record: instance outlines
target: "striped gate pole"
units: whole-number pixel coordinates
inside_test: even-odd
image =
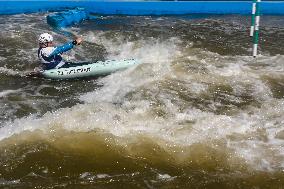
[[[257,53],[258,44],[259,40],[259,27],[260,15],[260,11],[259,7],[261,0],[257,0],[256,6],[255,19],[254,33],[253,36],[253,57],[256,57]]]
[[[256,4],[257,0],[253,0],[252,6],[252,10],[251,23],[250,33],[250,37],[252,37],[254,32],[255,18],[256,8]]]

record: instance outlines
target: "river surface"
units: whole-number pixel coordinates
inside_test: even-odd
[[[0,188],[168,188],[283,188],[284,183],[284,16],[261,16],[261,26],[259,55],[256,59],[252,58],[252,44],[249,36],[250,18],[246,16],[219,16],[197,15],[161,17],[150,17],[106,16],[84,22],[67,29],[71,32],[84,38],[84,43],[64,55],[70,61],[89,61],[136,58],[143,64],[99,78],[76,80],[58,81],[24,77],[38,65],[37,56],[37,37],[44,32],[53,33],[56,44],[62,44],[73,39],[65,33],[58,33],[46,24],[46,13],[6,15],[0,16]]]

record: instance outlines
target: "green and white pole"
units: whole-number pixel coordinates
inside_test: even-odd
[[[252,10],[251,23],[250,33],[250,37],[253,37],[254,30],[255,20],[256,6],[256,4],[257,0],[253,0],[252,6]]]
[[[259,27],[260,15],[260,11],[259,7],[261,0],[257,0],[256,6],[255,21],[254,31],[253,38],[253,57],[256,57],[257,53],[258,44],[259,40]]]

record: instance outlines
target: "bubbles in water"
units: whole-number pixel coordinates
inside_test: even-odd
[[[141,138],[145,138],[166,151],[176,159],[182,159],[181,154],[197,144],[201,149],[203,155],[208,148],[223,151],[228,157],[233,156],[241,159],[239,165],[244,159],[246,164],[254,169],[269,171],[283,169],[283,150],[278,148],[283,145],[282,137],[276,137],[276,133],[280,133],[284,118],[283,98],[274,98],[272,88],[262,77],[270,74],[282,79],[282,68],[283,56],[260,56],[257,64],[250,57],[242,56],[220,55],[202,48],[196,48],[182,37],[172,36],[164,39],[152,38],[143,36],[135,40],[125,39],[125,34],[115,31],[95,31],[82,33],[84,37],[89,44],[95,43],[105,47],[107,54],[106,59],[122,59],[135,58],[140,60],[142,64],[132,68],[109,75],[96,81],[101,87],[78,96],[84,103],[46,113],[45,115],[38,117],[34,115],[18,119],[5,123],[1,129],[0,140],[25,131],[41,130],[47,133],[54,133],[65,130],[77,133],[82,132],[90,132],[107,133],[117,138],[119,145],[124,146],[139,142]],[[167,174],[160,174],[157,179],[166,180],[172,180],[171,176]],[[90,173],[81,173],[82,178],[91,178]],[[205,25],[210,25],[211,21],[207,20]],[[230,34],[231,30],[226,30],[225,34]],[[97,175],[96,178],[107,176]],[[178,150],[183,152],[176,154]]]

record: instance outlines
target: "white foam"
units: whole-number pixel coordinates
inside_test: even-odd
[[[95,176],[99,179],[107,178],[111,176],[107,174],[98,174]]]
[[[9,75],[18,76],[16,75],[21,75],[20,72],[21,71],[15,71],[15,70],[3,67],[0,67],[0,73],[3,73]]]
[[[115,99],[120,99],[126,94],[130,91],[134,89],[144,85],[144,84],[159,80],[164,77],[171,72],[170,64],[172,60],[180,54],[177,44],[178,40],[175,43],[175,38],[172,38],[162,43],[158,43],[158,41],[153,39],[150,43],[144,40],[133,42],[126,42],[121,39],[120,42],[113,43],[103,37],[98,37],[103,34],[97,34],[95,38],[93,33],[90,33],[86,38],[91,42],[100,43],[104,45],[109,52],[109,59],[125,59],[134,58],[145,64],[146,63],[152,64],[143,66],[138,70],[129,69],[123,72],[119,72],[111,75],[105,78],[100,81],[105,87],[101,89],[103,90],[92,92],[81,97],[81,99],[87,102],[96,101],[115,101]]]
[[[106,46],[109,52],[109,57],[114,59],[135,58],[141,60],[143,64],[124,71],[118,72],[99,80],[103,87],[80,97],[86,104],[77,105],[71,108],[66,108],[46,114],[39,119],[34,116],[18,119],[0,128],[0,140],[27,130],[32,131],[36,129],[40,129],[45,132],[54,132],[58,129],[63,129],[86,132],[96,130],[112,134],[125,139],[130,140],[137,135],[141,135],[151,138],[160,145],[164,145],[164,142],[182,147],[186,147],[196,143],[202,143],[208,145],[213,145],[214,141],[218,141],[234,151],[239,157],[243,157],[247,163],[256,169],[271,171],[283,167],[283,161],[275,159],[283,157],[283,150],[278,147],[284,145],[283,140],[275,139],[274,133],[282,128],[284,117],[284,103],[282,99],[274,99],[266,83],[261,80],[261,72],[252,68],[246,57],[224,57],[208,52],[196,52],[196,57],[190,56],[207,68],[208,73],[203,75],[199,73],[179,76],[172,68],[172,61],[179,61],[179,56],[183,53],[178,46],[179,42],[174,38],[161,42],[154,40],[149,41],[139,40],[134,42],[125,41],[118,36],[117,42],[106,39],[102,33],[89,33],[86,37],[89,42],[95,42]],[[188,82],[185,86],[198,94],[206,93],[209,85],[222,84],[232,86],[234,94],[244,93],[250,88],[253,97],[260,103],[259,107],[254,106],[239,110],[231,115],[219,115],[213,112],[208,112],[189,106],[182,109],[174,100],[180,101],[179,96],[171,93],[172,91],[164,89],[161,82],[169,83],[174,79],[181,79]],[[264,136],[268,139],[262,139],[258,133],[261,128]],[[165,112],[166,116],[159,116],[157,111]],[[169,178],[166,174],[160,179]],[[270,62],[274,58],[265,58]],[[217,103],[212,100],[211,104]],[[273,69],[268,65],[268,69]]]
[[[104,32],[95,32],[97,33],[90,32],[83,38],[87,41],[103,45],[107,50],[109,54],[108,57],[110,59],[126,59],[133,58],[138,59],[144,63],[158,63],[168,62],[176,56],[179,55],[178,47],[179,39],[174,37],[167,40],[161,42],[157,39],[153,38],[145,40],[131,41],[126,41],[122,36],[116,35],[113,40],[106,39]]]
[[[0,61],[4,61],[8,58],[3,57],[0,56]]]
[[[101,90],[82,96],[82,99],[90,103],[109,102],[119,102],[124,104],[120,107],[131,109],[131,112],[125,112],[115,106],[104,106],[107,112],[99,114],[100,120],[107,119],[108,115],[117,115],[126,122],[120,123],[116,123],[112,131],[105,127],[103,128],[119,136],[125,136],[131,133],[141,133],[163,139],[179,145],[190,145],[198,142],[205,143],[216,140],[226,140],[228,147],[234,149],[239,156],[244,158],[252,166],[257,169],[269,171],[277,169],[283,165],[283,161],[276,161],[274,157],[283,157],[283,150],[278,150],[275,155],[268,149],[276,149],[279,145],[283,146],[284,144],[282,140],[275,139],[274,133],[280,129],[281,120],[284,120],[284,110],[283,101],[274,99],[268,86],[261,79],[259,72],[255,72],[246,61],[247,57],[240,57],[231,64],[228,64],[229,59],[220,57],[222,66],[219,66],[220,60],[216,63],[205,59],[204,63],[211,66],[209,69],[213,78],[218,80],[221,83],[227,82],[233,89],[236,94],[241,93],[246,93],[246,86],[249,85],[253,97],[264,105],[260,108],[254,107],[250,109],[242,111],[235,115],[230,116],[224,115],[218,115],[192,108],[188,109],[182,113],[178,113],[178,108],[175,104],[171,103],[167,95],[161,95],[157,97],[166,105],[163,109],[171,116],[164,120],[155,116],[151,117],[147,111],[151,106],[151,102],[143,100],[139,101],[134,100],[130,102],[123,102],[124,95],[143,86],[148,86],[159,79],[164,79],[170,71],[165,71],[162,78],[152,79],[132,77],[132,71],[136,73],[137,69],[113,75],[102,80],[105,85]],[[236,141],[230,141],[229,136],[238,135],[245,136],[249,133],[257,132],[260,129],[265,129],[265,135],[269,135],[269,140],[265,142],[258,140],[251,140],[245,137]],[[196,82],[191,85],[191,90],[203,93],[206,89],[203,84]],[[194,124],[187,129],[185,125],[177,126],[180,122],[185,120],[190,121]],[[274,120],[268,120],[268,114],[274,117]],[[144,118],[141,123],[137,115],[139,115]],[[189,76],[193,82],[195,77]],[[278,120],[276,126],[272,123]],[[148,75],[152,70],[147,70]],[[273,130],[270,125],[274,125]],[[133,75],[140,76],[138,73]],[[181,53],[177,52],[176,56]],[[278,111],[277,115],[274,111]]]
[[[157,177],[158,180],[166,181],[170,181],[174,180],[175,177],[171,177],[170,175],[166,174],[158,174]]]
[[[167,112],[171,116],[167,118],[156,117],[147,111],[151,106],[151,102],[143,100],[137,100],[123,101],[124,95],[110,92],[113,85],[105,85],[102,89],[91,94],[95,97],[85,97],[90,104],[78,105],[71,108],[62,109],[56,112],[46,114],[41,118],[30,117],[16,120],[1,129],[0,139],[8,137],[13,134],[28,130],[32,131],[36,129],[40,129],[46,132],[54,132],[58,128],[63,128],[74,131],[87,131],[99,129],[117,136],[127,138],[137,134],[148,136],[152,138],[157,142],[161,139],[180,146],[189,146],[192,144],[200,142],[210,145],[210,141],[221,140],[228,143],[228,147],[236,150],[237,154],[247,160],[250,165],[253,165],[259,169],[272,170],[282,165],[283,162],[273,161],[273,156],[281,156],[280,152],[272,154],[267,152],[269,149],[279,147],[279,145],[283,145],[283,141],[274,142],[274,136],[269,136],[269,141],[253,140],[245,138],[232,141],[227,136],[239,134],[245,136],[249,133],[253,133],[251,135],[259,129],[264,128],[266,133],[271,133],[270,129],[276,122],[284,119],[284,103],[280,100],[272,100],[260,109],[256,108],[251,109],[232,116],[220,115],[195,109],[189,107],[185,112],[178,113],[178,108],[175,104],[171,103],[167,97],[158,97],[164,104],[163,110]],[[193,123],[189,129],[185,129],[187,125],[179,125],[180,121],[189,121]],[[120,79],[120,74],[105,78],[106,81],[116,79]],[[132,86],[125,91],[132,91],[136,89],[135,86]],[[114,101],[123,104],[119,105],[113,104]],[[126,78],[128,72],[123,72]],[[119,88],[124,86],[120,86],[115,90],[119,92]],[[266,147],[262,146],[264,142]]]
[[[20,92],[22,90],[3,90],[5,91],[0,91],[0,98],[3,97],[7,96],[7,95]]]
[[[0,67],[0,73],[1,73],[11,76],[17,76],[24,77],[32,71],[25,70],[27,71],[24,71],[16,70],[4,67]]]

